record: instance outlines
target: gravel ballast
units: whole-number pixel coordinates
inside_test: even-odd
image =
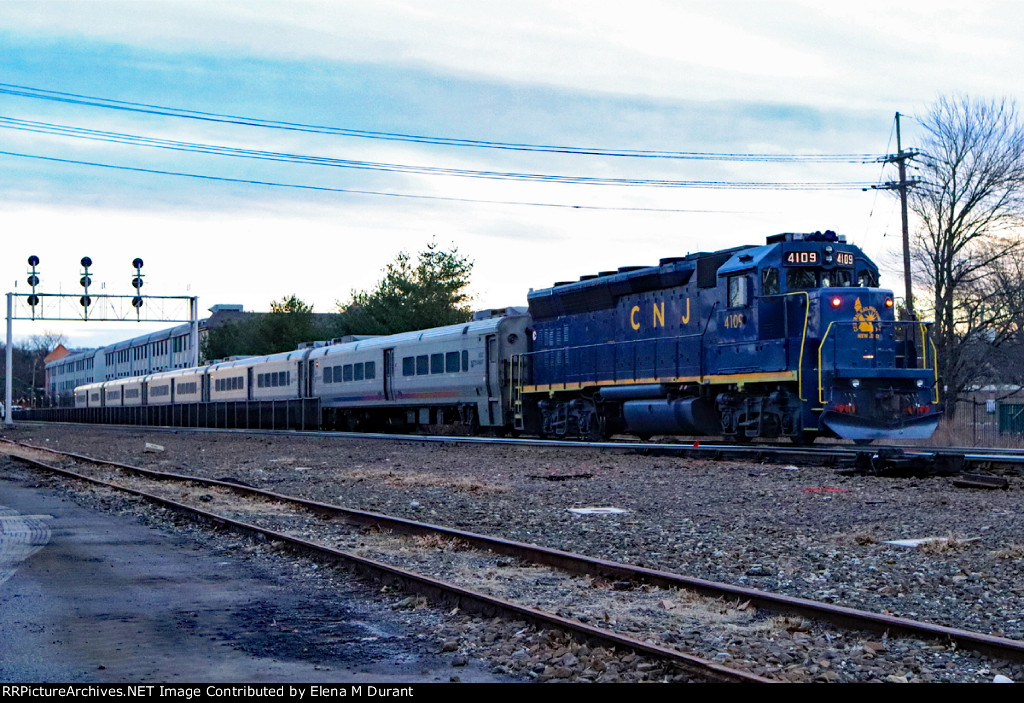
[[[583,449],[464,445],[335,438],[174,433],[39,425],[4,432],[11,439],[143,466],[240,481],[279,492],[440,524],[688,575],[1024,640],[1022,627],[1024,544],[1019,506],[1022,478],[1009,476],[1009,490],[956,489],[948,478],[846,477],[831,468],[702,461]],[[853,656],[865,673],[859,680],[935,680],[932,665],[946,654],[941,645],[927,644],[904,658],[901,672],[871,671],[870,661],[887,655],[889,646],[880,640],[844,653],[843,666]],[[799,657],[799,629],[770,656],[783,667],[804,668],[805,680],[831,680],[841,661],[805,662]],[[998,673],[1020,680],[1016,667],[992,672],[981,665],[969,680],[990,681]],[[532,678],[555,678],[564,671],[530,661]],[[886,541],[930,537],[942,539],[917,547],[890,545]],[[588,507],[616,508],[625,512],[570,513]],[[723,646],[722,664],[737,655]],[[581,658],[565,646],[565,661]],[[147,442],[163,448],[145,452]]]

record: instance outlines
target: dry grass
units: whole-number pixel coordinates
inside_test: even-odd
[[[1024,545],[1012,545],[992,552],[992,557],[997,559],[1010,560],[1019,560],[1024,559]]]
[[[417,548],[450,552],[465,551],[471,549],[466,543],[458,539],[452,538],[447,538],[440,535],[432,534],[413,536],[411,540]]]
[[[388,469],[357,469],[344,473],[342,477],[357,481],[380,481],[388,486],[404,488],[413,487],[438,487],[456,491],[469,493],[482,492],[503,492],[509,490],[508,486],[489,483],[470,477],[458,477],[452,478],[424,472],[412,472],[406,473]]]
[[[942,554],[955,551],[962,551],[971,545],[977,539],[961,539],[950,535],[944,538],[937,538],[923,543],[918,547],[923,553],[930,554]]]
[[[868,546],[878,544],[883,541],[873,533],[865,531],[853,533],[841,533],[833,536],[832,540],[838,544],[844,545],[861,546]]]
[[[935,433],[930,438],[919,440],[908,440],[896,442],[900,444],[928,446],[967,447],[976,446],[1011,448],[1024,448],[1024,436],[1011,434],[1000,434],[991,427],[980,427],[976,429],[959,418],[955,420],[943,419]]]

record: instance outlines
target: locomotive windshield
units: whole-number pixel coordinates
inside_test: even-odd
[[[877,287],[877,281],[871,272],[867,270],[861,271],[854,280],[853,271],[848,269],[841,269],[825,270],[807,267],[786,268],[786,288],[791,291],[833,287]]]

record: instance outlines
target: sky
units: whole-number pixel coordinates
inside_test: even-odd
[[[198,297],[200,309],[233,302],[256,312],[293,293],[323,313],[374,285],[398,252],[419,253],[431,242],[469,258],[475,264],[470,288],[475,309],[525,305],[527,291],[625,265],[654,265],[662,258],[762,242],[771,233],[833,229],[860,246],[883,267],[883,286],[901,291],[898,200],[868,186],[896,178],[877,158],[896,151],[893,116],[900,111],[904,148],[922,139],[920,122],[938,96],[1014,97],[1020,85],[1024,6],[1015,2],[893,2],[823,3],[811,0],[575,2],[434,0],[240,2],[0,0],[0,224],[4,229],[0,276],[8,292],[26,294],[27,257],[39,256],[40,293],[80,293],[81,257],[93,259],[91,293],[130,295],[134,258],[144,259],[145,294]],[[15,321],[15,338],[62,331],[73,348],[94,347],[170,325],[139,321],[126,322]],[[677,158],[693,154],[799,155],[798,161]],[[184,309],[152,303],[149,314],[182,317]],[[72,303],[59,311],[68,317],[80,312]]]

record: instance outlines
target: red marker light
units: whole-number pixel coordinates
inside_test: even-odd
[[[885,301],[885,305],[890,308],[893,307],[893,299],[888,297]]]
[[[833,307],[838,307],[840,306],[842,301],[840,297],[834,297],[831,299],[831,303]]]

